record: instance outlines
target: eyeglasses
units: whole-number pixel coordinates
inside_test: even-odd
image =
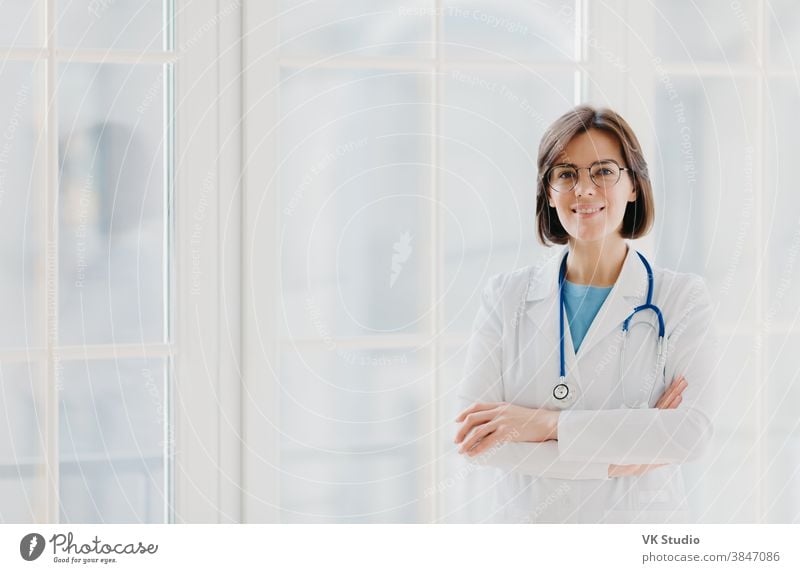
[[[604,188],[612,187],[619,181],[622,171],[633,171],[632,169],[621,167],[615,160],[601,160],[593,163],[588,167],[579,167],[569,164],[559,164],[552,167],[545,173],[545,180],[550,188],[559,193],[569,192],[575,188],[579,179],[579,170],[588,169],[591,181],[597,186]]]

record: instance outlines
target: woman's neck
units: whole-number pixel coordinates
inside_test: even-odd
[[[615,283],[621,271],[625,259],[627,255],[628,247],[624,239],[620,237],[613,240],[607,238],[603,240],[594,242],[584,242],[570,239],[567,266],[566,279],[575,284],[609,287]]]

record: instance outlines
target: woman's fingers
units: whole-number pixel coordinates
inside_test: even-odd
[[[476,446],[472,450],[468,452],[468,455],[472,457],[483,453],[491,448],[500,441],[498,431],[493,431],[478,442]]]
[[[460,443],[472,429],[493,419],[497,414],[497,408],[504,405],[506,403],[489,402],[487,403],[477,403],[464,410],[456,419],[456,422],[463,422],[454,439],[454,443]]]
[[[493,409],[502,403],[489,402],[487,403],[478,403],[474,404],[461,412],[455,420],[455,422],[461,422],[465,419],[467,415],[476,412]]]
[[[456,443],[460,443],[470,431],[474,428],[492,420],[497,413],[492,410],[487,410],[489,411],[475,412],[466,416],[463,423],[457,432],[454,441]]]
[[[666,405],[666,409],[675,409],[682,399],[682,395],[683,391],[687,388],[688,383],[682,376],[672,393],[671,399]]]
[[[469,452],[477,443],[491,433],[495,431],[497,424],[489,422],[479,427],[467,438],[459,449],[459,453]]]
[[[678,406],[682,401],[682,395],[678,394],[672,401],[668,407],[667,405],[667,409],[674,409],[678,407]]]
[[[675,397],[681,395],[676,392],[679,387],[679,381],[674,384],[666,391],[662,397],[661,403],[659,408],[664,409],[670,409],[675,398]]]
[[[654,469],[667,465],[668,464],[663,463],[659,464],[641,464],[619,465],[609,464],[608,477],[639,476],[640,476]]]
[[[679,376],[679,377],[673,380],[659,399],[656,404],[656,408],[665,408],[667,404],[671,403],[673,396],[679,385],[683,380],[683,376]]]
[[[625,465],[609,464],[608,475],[610,477],[623,477],[635,475],[635,472],[639,466],[637,465]]]
[[[676,397],[681,395],[683,391],[689,385],[683,375],[682,375],[673,380],[673,381],[656,403],[655,407],[661,409],[667,409],[671,407],[674,407],[672,403]]]
[[[658,399],[655,405],[655,408],[662,409],[664,405],[666,400],[669,399],[670,393],[673,388],[674,383],[675,385],[675,379],[670,385],[669,385]]]
[[[668,464],[646,464],[640,466],[637,474],[635,475],[642,475],[652,470],[663,466]]]

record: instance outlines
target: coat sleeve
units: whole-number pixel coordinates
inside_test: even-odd
[[[492,276],[482,292],[480,309],[473,323],[472,333],[467,348],[467,355],[458,392],[458,406],[460,411],[477,402],[505,402],[503,384],[503,333],[501,293],[507,282],[507,275]],[[504,442],[496,445],[480,455],[473,457],[464,455],[464,459],[477,466],[489,466],[534,476],[568,479],[608,479],[608,463],[590,463],[583,460],[562,460],[555,440],[541,443],[515,442]]]
[[[668,385],[677,375],[683,374],[688,382],[681,404],[674,410],[651,409],[565,410],[560,415],[558,425],[558,448],[562,459],[574,461],[589,460],[620,464],[678,463],[694,460],[701,456],[708,447],[713,434],[712,417],[714,402],[715,370],[718,363],[716,338],[714,334],[711,299],[705,281],[693,274],[689,284],[688,302],[680,320],[669,336],[667,342],[668,351],[665,374]]]

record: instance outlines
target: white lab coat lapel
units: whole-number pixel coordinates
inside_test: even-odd
[[[526,301],[527,308],[526,313],[537,327],[535,344],[540,348],[544,348],[548,350],[545,354],[552,367],[552,377],[553,385],[558,383],[560,354],[559,345],[559,317],[560,305],[558,285],[558,275],[562,259],[569,248],[565,246],[555,255],[546,261],[538,273],[533,277],[529,286]],[[565,315],[564,319],[565,333],[564,341],[565,359],[565,371],[569,383],[575,383],[580,389],[580,374],[576,364],[576,358],[568,325]]]

